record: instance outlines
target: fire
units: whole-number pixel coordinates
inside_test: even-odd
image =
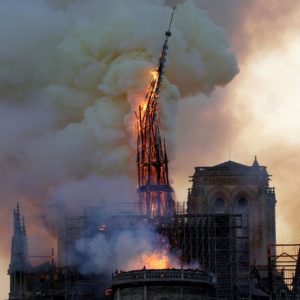
[[[144,257],[144,266],[148,269],[164,269],[171,268],[172,266],[172,264],[167,254],[165,253],[156,252],[148,256]]]
[[[167,250],[155,250],[155,252],[151,253],[144,253],[132,262],[130,263],[129,264],[128,268],[131,269],[141,269],[145,267],[147,269],[164,269],[175,268],[177,264],[173,262]]]
[[[146,110],[147,106],[147,102],[145,101],[141,101],[140,104],[141,109],[144,113]]]
[[[158,73],[155,69],[155,71],[152,71],[150,72],[153,78],[153,80],[157,80],[158,78]]]
[[[147,99],[143,99],[141,96],[141,99],[137,101],[138,107],[140,107],[141,111],[144,113],[146,111],[147,107]],[[151,84],[155,87],[157,85],[157,81],[159,76],[158,77],[158,73],[155,69],[154,71],[150,71],[150,73],[152,77],[152,82]],[[150,89],[150,86],[149,86],[146,91],[146,94],[149,93]],[[137,97],[140,98],[140,96]]]

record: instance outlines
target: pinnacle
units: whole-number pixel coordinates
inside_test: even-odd
[[[257,156],[255,155],[254,161],[252,165],[252,167],[259,167],[259,164],[257,160]]]

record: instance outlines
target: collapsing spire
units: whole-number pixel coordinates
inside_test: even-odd
[[[158,109],[158,104],[160,96],[160,89],[166,62],[168,46],[168,40],[171,35],[171,26],[174,14],[174,7],[168,30],[165,34],[166,36],[159,61],[158,67],[152,80],[145,98],[147,107],[143,108],[140,104],[137,119],[137,129],[138,133],[137,142],[137,157],[139,206],[141,213],[150,217],[161,216],[171,216],[174,212],[174,207],[173,190],[169,183],[168,170],[168,160],[165,143],[161,139],[159,126]]]

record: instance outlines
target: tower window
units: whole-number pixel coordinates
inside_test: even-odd
[[[244,197],[240,197],[238,200],[238,208],[241,209],[247,209],[248,205],[248,202],[246,198]]]
[[[221,197],[217,197],[215,201],[214,206],[216,212],[223,212],[225,207],[225,202],[223,198]]]

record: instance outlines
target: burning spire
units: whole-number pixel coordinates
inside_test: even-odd
[[[171,216],[174,212],[174,207],[173,190],[169,183],[168,168],[168,158],[166,150],[165,141],[162,142],[160,134],[158,113],[161,83],[163,78],[167,55],[168,45],[168,40],[171,35],[170,31],[175,9],[174,7],[172,14],[169,27],[165,34],[165,39],[159,61],[158,68],[153,73],[153,77],[145,97],[146,106],[140,105],[137,117],[137,156],[138,184],[139,206],[141,213],[150,217],[161,216]]]

